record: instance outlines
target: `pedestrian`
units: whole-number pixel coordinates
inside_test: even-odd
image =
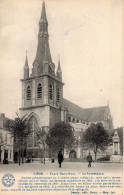
[[[89,154],[87,157],[87,161],[89,162],[88,167],[91,167],[92,157],[90,153]]]
[[[59,167],[61,167],[61,164],[63,160],[63,156],[60,150],[58,154],[58,159]]]

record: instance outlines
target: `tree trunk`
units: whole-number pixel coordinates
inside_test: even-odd
[[[24,150],[22,148],[22,163],[23,165],[24,157]]]
[[[21,145],[19,140],[19,165],[20,167],[21,159]]]
[[[95,163],[97,160],[97,146],[95,144],[94,149],[95,159]]]
[[[44,155],[43,153],[44,159],[44,165],[45,163],[45,146],[44,149],[44,153],[43,151]]]
[[[95,163],[97,159],[97,152],[95,152]]]

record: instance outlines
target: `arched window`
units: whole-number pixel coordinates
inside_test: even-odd
[[[40,98],[42,98],[42,87],[41,83],[39,83],[37,89],[37,96],[38,100]]]
[[[58,86],[57,91],[57,102],[60,102],[60,88]]]
[[[51,101],[53,98],[53,87],[51,83],[49,86],[49,97]]]
[[[79,123],[79,120],[77,118],[77,123]]]
[[[75,123],[75,118],[73,118],[72,122]]]
[[[29,86],[28,85],[26,93],[27,99],[28,100],[32,99],[31,98],[31,87]]]
[[[69,115],[68,120],[70,123],[71,121],[71,117]]]

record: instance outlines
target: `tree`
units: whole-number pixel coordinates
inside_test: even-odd
[[[59,150],[63,151],[64,154],[64,148],[65,149],[70,150],[72,147],[75,141],[74,133],[72,128],[70,124],[69,123],[61,122],[56,124],[51,128],[50,129],[48,133],[46,142],[48,145],[52,150],[53,153],[58,152],[58,150]]]
[[[38,139],[38,143],[42,146],[43,150],[43,151],[44,165],[45,163],[45,156],[46,146],[46,142],[47,134],[43,126],[42,128],[38,128],[38,131],[37,129],[36,134],[39,140]]]
[[[17,119],[16,117],[14,121],[11,121],[11,123],[9,125],[11,129],[12,134],[17,143],[16,146],[18,148],[19,152],[19,166],[21,161],[21,155],[22,157],[22,164],[23,162],[23,147],[26,143],[26,137],[30,134],[31,130],[30,125],[26,117],[24,115],[21,119],[18,115],[17,113]]]
[[[87,144],[87,147],[93,149],[95,156],[95,162],[97,158],[97,156],[98,149],[99,149],[103,151],[106,150],[106,149],[111,141],[110,137],[109,139],[109,135],[108,133],[104,128],[102,123],[98,123],[96,124],[92,123],[88,128],[85,133],[84,132],[82,139],[81,138],[81,143],[82,147],[84,145],[86,146]]]

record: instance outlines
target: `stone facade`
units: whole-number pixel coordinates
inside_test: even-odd
[[[4,114],[0,114],[0,163],[9,163],[13,162],[13,139],[11,131],[8,129],[8,125],[7,124],[10,119],[6,118]]]

